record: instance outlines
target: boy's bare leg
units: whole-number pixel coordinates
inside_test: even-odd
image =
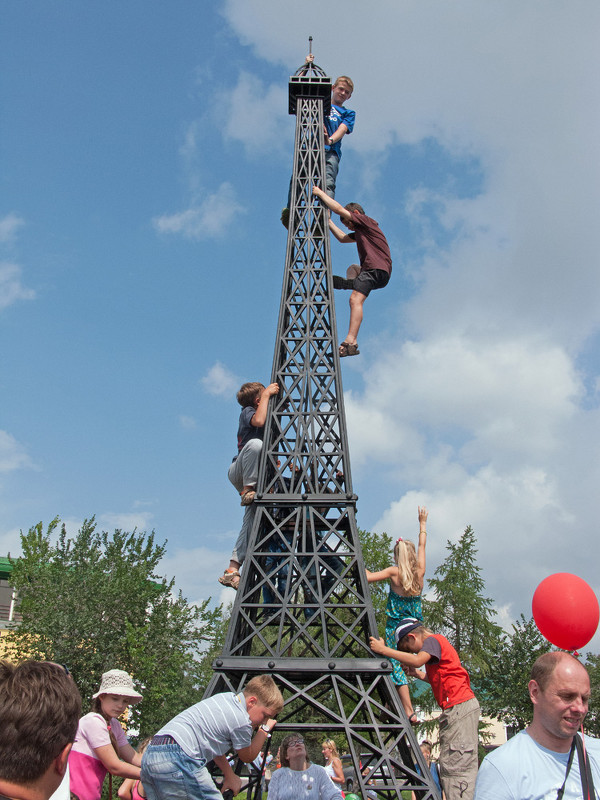
[[[363,305],[367,296],[356,290],[353,290],[349,298],[350,314],[349,331],[345,339],[348,344],[357,344],[358,333],[363,319]]]

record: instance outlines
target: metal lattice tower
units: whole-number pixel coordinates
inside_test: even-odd
[[[383,799],[401,798],[400,790],[413,789],[425,800],[439,797],[391,680],[390,662],[374,657],[368,646],[369,635],[377,631],[356,524],[356,497],[352,488],[332,288],[331,260],[327,210],[312,195],[312,184],[324,185],[324,118],[330,107],[331,81],[316,64],[305,64],[289,81],[290,112],[296,116],[292,199],[283,286],[272,375],[281,390],[270,402],[259,471],[256,499],[248,512],[253,518],[249,546],[222,655],[214,664],[215,674],[205,694],[239,690],[256,674],[271,673],[286,699],[276,730],[319,730],[325,735],[344,733],[364,797],[369,789]],[[375,784],[367,786],[360,769],[371,768]],[[250,785],[248,797],[260,798],[259,785],[254,779]]]

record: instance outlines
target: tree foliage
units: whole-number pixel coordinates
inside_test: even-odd
[[[360,529],[358,533],[366,569],[375,572],[380,571],[393,564],[393,552],[392,539],[387,533],[377,534]],[[378,625],[380,637],[384,635],[386,616],[386,609],[389,590],[389,584],[387,580],[370,584],[371,597]]]
[[[166,548],[155,542],[155,535],[117,530],[112,535],[97,531],[94,519],[85,520],[75,538],[69,538],[64,527],[56,517],[44,532],[42,522],[21,535],[23,557],[14,563],[12,582],[18,594],[22,622],[10,634],[10,642],[17,655],[47,659],[66,664],[72,672],[85,703],[97,689],[103,672],[112,668],[124,669],[131,674],[145,699],[131,709],[131,727],[139,729],[142,736],[154,732],[179,711],[198,700],[198,693],[207,681],[213,654],[221,646],[224,627],[222,608],[209,609],[210,598],[199,606],[189,605],[182,595],[173,593],[174,580],[167,580],[155,572]]]
[[[433,601],[424,601],[424,617],[427,625],[435,632],[446,636],[456,649],[476,688],[483,677],[490,668],[503,635],[501,627],[493,621],[494,611],[492,599],[484,596],[485,585],[477,561],[476,538],[472,528],[468,526],[457,543],[447,542],[448,555],[428,582],[435,595]]]
[[[525,728],[532,719],[532,705],[529,697],[528,686],[532,664],[539,656],[551,649],[548,643],[540,633],[533,619],[527,620],[522,613],[520,617],[512,626],[512,634],[503,636],[489,670],[482,678],[479,697],[483,712],[500,720],[518,730]]]

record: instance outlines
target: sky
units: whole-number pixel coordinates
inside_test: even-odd
[[[355,131],[344,139],[336,199],[358,201],[378,221],[391,246],[394,268],[390,285],[367,299],[358,356],[342,363],[353,484],[358,496],[358,523],[363,529],[417,538],[417,505],[429,507],[428,573],[430,577],[468,524],[476,531],[480,571],[503,626],[531,611],[532,594],[541,580],[555,572],[573,572],[600,592],[598,508],[600,420],[600,87],[600,6],[593,0],[456,0],[379,0],[374,5],[348,0],[341,7],[312,0],[136,0],[81,3],[74,0],[3,0],[0,45],[0,554],[19,554],[19,531],[60,516],[73,534],[83,519],[95,516],[100,529],[152,531],[168,546],[161,568],[190,601],[233,599],[216,581],[226,565],[243,515],[226,473],[234,451],[238,414],[235,392],[243,381],[270,379],[287,235],[279,221],[292,166],[295,117],[288,115],[288,82],[313,43],[314,60],[333,78],[346,73],[354,80]],[[334,273],[356,260],[348,247],[332,241]],[[347,294],[337,292],[336,311],[342,336],[348,319]]]

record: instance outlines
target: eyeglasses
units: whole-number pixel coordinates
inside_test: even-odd
[[[290,740],[288,743],[288,747],[293,746],[304,744],[305,739],[301,738],[297,738],[297,739]]]

